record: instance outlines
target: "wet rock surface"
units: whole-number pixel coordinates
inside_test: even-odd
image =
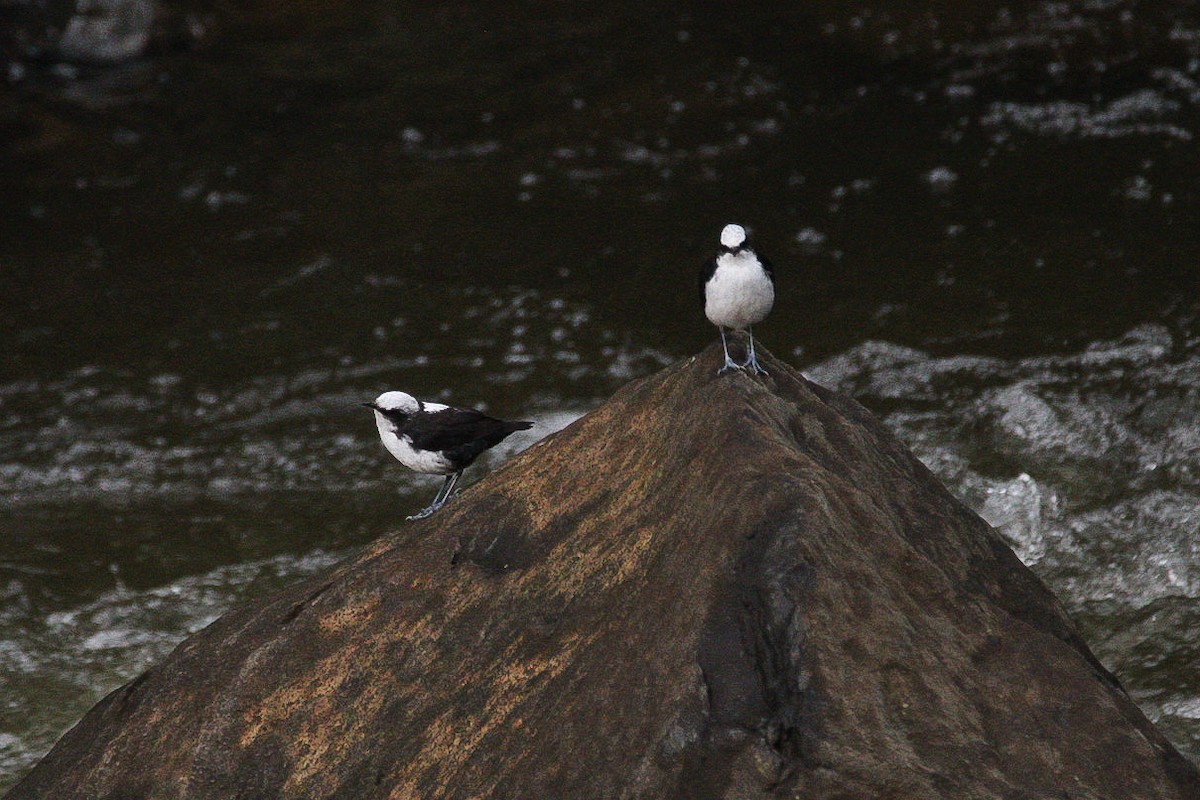
[[[476,1],[403,7],[381,0],[287,4],[159,0],[142,54],[113,63],[68,59],[59,48],[72,17],[143,5],[129,0],[9,0],[0,10],[0,128],[4,300],[0,309],[0,636],[0,793],[10,788],[88,708],[229,608],[377,538],[434,493],[421,477],[389,471],[356,403],[391,388],[538,420],[543,435],[598,405],[621,385],[693,353],[713,336],[689,288],[723,223],[745,223],[779,270],[779,299],[762,337],[796,365],[861,356],[863,342],[909,355],[905,373],[862,365],[863,398],[962,500],[996,526],[1062,600],[1098,656],[1181,752],[1200,760],[1197,537],[1200,351],[1156,356],[1157,334],[1136,347],[1111,340],[1149,321],[1195,337],[1200,234],[1194,141],[1200,133],[1200,28],[1192,7],[1178,2],[852,3],[497,5]],[[1014,385],[1048,405],[1074,460],[1065,471],[1031,439],[980,436],[1002,417],[977,415],[986,393]],[[1070,441],[1091,411],[1136,439],[1136,472]],[[144,613],[165,597],[178,614]],[[1103,362],[1123,352],[1125,379]]]
[[[871,341],[807,370],[816,381],[850,393],[882,414],[885,422],[956,495],[998,529],[1026,564],[1057,593],[1103,663],[1117,673],[1144,712],[1194,761],[1200,754],[1200,662],[1191,625],[1200,593],[1200,479],[1200,339],[1155,323],[1134,328],[1116,339],[1096,341],[1081,352],[1017,359],[941,356]]]
[[[717,374],[719,347],[624,388],[607,404],[513,460],[431,519],[399,530],[330,570],[234,611],[183,643],[165,662],[103,700],[9,796],[14,797],[284,797],[999,797],[1072,795],[1120,798],[1200,798],[1200,776],[1149,723],[1080,639],[1056,600],[984,522],[953,498],[883,424],[854,402],[809,382],[768,356],[769,379]]]

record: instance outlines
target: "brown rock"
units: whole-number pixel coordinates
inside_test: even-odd
[[[956,798],[1200,798],[1200,775],[1148,722],[1078,636],[1056,601],[986,524],[958,502],[871,414],[766,356],[769,379],[717,373],[720,349],[625,387],[604,406],[521,455],[425,522],[408,525],[325,574],[232,612],[185,642],[162,664],[106,698],[83,719],[9,796],[19,798]]]

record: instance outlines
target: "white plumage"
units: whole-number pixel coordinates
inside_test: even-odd
[[[389,453],[403,465],[414,471],[427,474],[446,475],[457,471],[452,462],[440,451],[415,449],[411,436],[397,432],[397,425],[382,412],[397,411],[410,415],[422,412],[429,413],[447,410],[447,405],[429,402],[420,402],[406,392],[390,391],[382,394],[375,400],[374,416],[381,441]]]
[[[442,488],[428,507],[408,519],[421,519],[438,510],[449,498],[463,470],[481,454],[514,432],[532,427],[532,421],[500,421],[474,409],[457,408],[438,403],[420,401],[405,392],[389,391],[378,396],[375,401],[361,404],[372,409],[380,438],[387,451],[407,468],[420,473],[446,476]]]
[[[375,418],[380,437],[385,449],[404,466],[414,471],[426,474],[445,475],[457,471],[449,459],[439,451],[425,451],[415,449],[411,438],[406,435],[397,435],[392,429],[392,423],[376,411]]]
[[[727,224],[722,230],[720,237],[721,244],[724,248],[733,249],[742,245],[745,241],[747,237],[746,231],[742,226],[735,224]]]
[[[755,353],[752,326],[764,320],[772,309],[775,298],[774,278],[772,266],[748,245],[745,229],[741,225],[729,224],[724,227],[720,235],[721,251],[705,264],[700,274],[700,293],[706,316],[720,331],[726,361],[719,371],[750,369],[754,374],[766,374],[758,362]],[[734,362],[729,353],[725,332],[726,328],[747,333],[748,345],[748,356],[744,365]]]
[[[775,295],[773,282],[764,270],[757,255],[750,249],[743,249],[733,252],[723,253],[717,256],[715,269],[705,288],[705,315],[713,324],[736,330],[744,330],[766,318],[773,307]]]

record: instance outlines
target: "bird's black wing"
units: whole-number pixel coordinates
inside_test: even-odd
[[[773,265],[763,256],[755,250],[755,255],[773,285],[775,284],[775,278]]]
[[[513,432],[531,427],[533,423],[501,421],[471,409],[448,408],[444,410],[414,414],[399,430],[400,434],[408,436],[414,447],[423,450],[442,451],[460,469],[470,464],[480,453],[497,444]]]
[[[705,287],[707,283],[713,276],[717,267],[717,258],[714,256],[708,259],[701,268],[699,273],[698,280],[699,299],[702,307],[706,305]]]
[[[483,437],[489,432],[502,423],[478,411],[470,409],[448,408],[449,409],[413,414],[399,430],[400,433],[409,437],[416,448],[423,450],[444,451]]]

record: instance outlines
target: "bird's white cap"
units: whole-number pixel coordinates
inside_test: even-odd
[[[416,399],[407,393],[396,391],[388,391],[378,396],[374,402],[375,406],[382,410],[393,411],[400,411],[406,414],[414,414],[420,410],[420,405]]]
[[[722,230],[720,237],[721,246],[732,249],[740,246],[746,241],[746,231],[742,226],[735,224],[728,224]]]

